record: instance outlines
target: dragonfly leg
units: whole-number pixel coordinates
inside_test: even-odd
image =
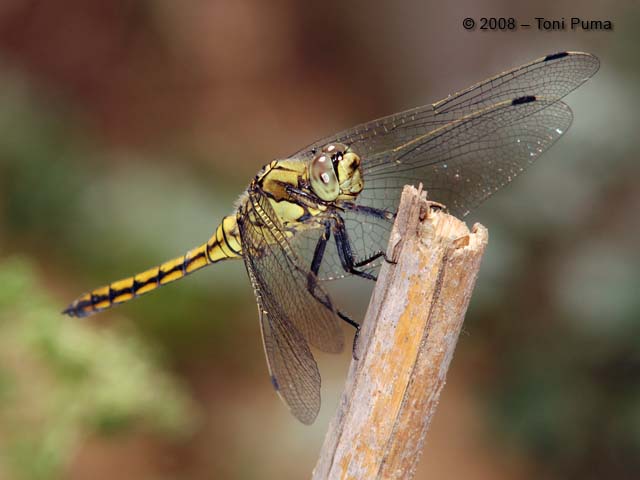
[[[379,251],[367,258],[359,262],[354,263],[355,268],[356,267],[361,267],[367,265],[372,262],[382,257],[385,261],[386,262],[391,264],[395,264],[398,262],[396,262],[391,259],[387,257],[386,253],[382,251]]]
[[[358,205],[352,202],[344,202],[340,204],[341,209],[352,211],[377,218],[393,222],[395,218],[396,214],[390,211],[367,206],[362,205]]]
[[[377,277],[370,273],[357,269],[357,267],[371,263],[374,259],[367,259],[367,261],[355,263],[353,252],[349,239],[344,222],[341,216],[336,214],[334,217],[333,231],[339,258],[342,266],[345,271],[360,277],[374,281],[376,281]]]
[[[312,294],[315,289],[315,285],[321,264],[331,233],[331,226],[328,220],[325,224],[325,229],[318,242],[316,245],[310,269],[310,272],[307,276],[307,285]]]
[[[361,327],[359,323],[350,318],[347,314],[332,306],[329,299],[326,297],[318,294],[315,287],[317,280],[316,274],[309,273],[307,286],[308,290],[314,298],[327,308],[335,312],[340,319],[355,329],[355,333],[352,348],[352,356],[354,360],[359,360],[357,353],[358,342],[360,335]],[[315,251],[319,251],[317,247]]]
[[[344,321],[350,325],[355,328],[355,333],[353,342],[352,347],[352,356],[354,360],[360,360],[357,353],[358,347],[358,343],[360,336],[361,328],[360,324],[356,322],[342,312],[338,310],[336,310],[339,317]]]
[[[395,218],[396,214],[390,211],[376,208],[362,205],[358,205],[352,202],[346,202],[341,205],[342,209],[356,212],[392,222]],[[366,265],[381,257],[383,257],[386,262],[392,264],[396,263],[386,255],[386,253],[382,251],[378,251],[366,259],[359,262],[354,263],[354,267],[361,267]],[[445,209],[444,205],[431,201],[433,208],[441,207]]]
[[[307,276],[307,288],[312,295],[326,307],[333,310],[333,309],[327,298],[320,297],[316,292],[317,278],[326,247],[331,235],[331,221],[325,221],[325,230],[318,241],[316,245],[309,274]],[[360,329],[360,325],[345,314],[339,310],[335,309],[336,312],[340,319],[344,321],[351,326],[355,328],[356,332],[356,339],[359,335]],[[354,341],[354,353],[355,351],[355,339]]]
[[[309,276],[308,279],[308,290],[314,298],[327,308],[333,311],[337,314],[339,318],[351,326],[356,330],[356,335],[358,335],[360,330],[360,324],[353,320],[348,315],[334,307],[326,296],[324,297],[317,294],[315,286],[317,281],[315,277]]]

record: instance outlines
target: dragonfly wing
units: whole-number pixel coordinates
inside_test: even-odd
[[[386,249],[387,240],[393,221],[393,215],[388,218],[382,218],[355,211],[345,210],[338,208],[332,214],[340,217],[344,223],[349,247],[357,263],[370,257],[374,254]],[[337,245],[335,232],[331,232],[318,271],[318,279],[322,282],[340,279],[351,276],[352,272],[346,271]],[[300,257],[304,259],[304,264],[311,265],[318,242],[322,233],[315,229],[301,229],[291,240],[292,245]],[[375,274],[384,260],[380,258],[370,264],[358,267],[358,270],[366,273]],[[323,218],[321,213],[317,218]],[[316,221],[316,218],[309,221]],[[331,219],[327,220],[332,223]]]
[[[289,407],[293,415],[305,424],[311,424],[316,418],[320,408],[321,398],[320,393],[321,377],[316,363],[305,339],[273,302],[268,300],[268,292],[263,293],[258,286],[261,282],[259,275],[252,261],[248,259],[246,263],[249,276],[253,284],[258,304],[262,338],[272,384],[282,399]]]
[[[578,52],[565,52],[545,57],[495,76],[433,104],[415,108],[357,126],[318,141],[291,157],[307,162],[313,155],[312,151],[334,141],[346,144],[362,157],[364,188],[355,203],[363,206],[395,213],[404,184],[423,184],[430,198],[447,206],[452,214],[462,217],[496,191],[510,182],[556,141],[570,126],[572,119],[571,109],[559,100],[597,73],[599,62],[595,56]],[[345,211],[344,219],[357,260],[363,260],[386,247],[391,222],[360,211]],[[334,248],[328,249],[320,273],[322,280],[345,276]]]
[[[445,205],[453,215],[462,217],[496,191],[508,184],[521,173],[568,130],[573,118],[570,108],[561,101],[551,101],[531,96],[521,100],[505,101],[474,113],[436,129],[421,137],[417,137],[394,150],[371,157],[363,167],[366,186],[358,200],[364,204],[381,208],[392,208],[398,201],[403,185],[422,182],[430,198]]]
[[[530,165],[571,126],[572,113],[569,107],[561,101],[532,100],[522,103],[504,102],[448,124],[410,142],[390,153],[386,152],[369,158],[363,165],[365,187],[357,199],[356,204],[395,213],[403,185],[422,183],[430,199],[445,204],[452,214],[461,217],[496,191],[510,182]],[[346,210],[342,214],[349,237],[350,246],[357,260],[364,260],[379,251],[385,251],[392,222],[370,214],[370,209]],[[337,250],[334,243],[327,248],[319,275],[323,281],[350,275],[341,266]],[[379,265],[380,261],[367,266],[364,270],[373,274]]]
[[[397,148],[412,139],[426,134],[439,127],[478,111],[497,104],[526,96],[536,96],[551,101],[559,100],[581,85],[597,72],[599,65],[598,58],[588,53],[576,52],[563,52],[543,57],[485,80],[435,103],[422,106],[365,123],[319,140],[293,155],[292,158],[308,159],[313,156],[312,151],[332,142],[339,142],[352,146],[361,156],[366,157]]]
[[[343,347],[343,335],[339,319],[328,295],[317,283],[313,274],[306,268],[291,245],[283,228],[265,196],[258,191],[251,191],[245,206],[241,208],[238,223],[242,240],[244,261],[257,299],[264,345],[273,385],[296,417],[304,423],[312,423],[320,407],[320,377],[316,363],[308,346],[308,342],[326,352],[340,352]],[[313,287],[313,295],[309,287]]]

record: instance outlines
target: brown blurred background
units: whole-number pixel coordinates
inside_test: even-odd
[[[120,479],[307,478],[311,471],[346,374],[349,357],[318,356],[323,378],[323,409],[312,428],[298,424],[275,396],[266,373],[253,295],[241,263],[222,264],[137,301],[81,322],[58,313],[79,292],[157,264],[205,241],[257,170],[271,159],[286,156],[318,138],[363,121],[436,100],[505,69],[560,50],[584,50],[598,55],[603,66],[594,79],[566,99],[576,113],[572,130],[527,173],[472,215],[490,229],[490,243],[441,403],[429,435],[417,478],[530,479],[640,477],[640,203],[638,141],[640,11],[637,2],[539,1],[526,5],[505,1],[306,2],[125,0],[3,0],[0,4],[0,479]],[[513,16],[523,23],[534,23],[534,16],[612,20],[614,32],[464,31],[463,18]],[[359,318],[364,314],[370,288],[357,283],[342,302]]]

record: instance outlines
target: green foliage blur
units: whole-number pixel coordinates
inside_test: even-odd
[[[0,262],[0,397],[0,478],[39,479],[58,479],[83,438],[90,435],[119,434],[135,428],[154,429],[168,436],[181,437],[192,431],[195,420],[193,406],[176,381],[161,370],[156,357],[143,342],[130,333],[93,328],[85,323],[61,320],[59,308],[37,279],[31,263],[24,258],[14,257]]]

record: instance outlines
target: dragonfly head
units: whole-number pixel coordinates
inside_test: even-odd
[[[346,199],[357,196],[363,190],[363,184],[360,157],[345,144],[334,143],[326,146],[314,157],[310,164],[309,171],[310,184],[313,191],[319,198],[325,201],[334,201],[342,197]]]

